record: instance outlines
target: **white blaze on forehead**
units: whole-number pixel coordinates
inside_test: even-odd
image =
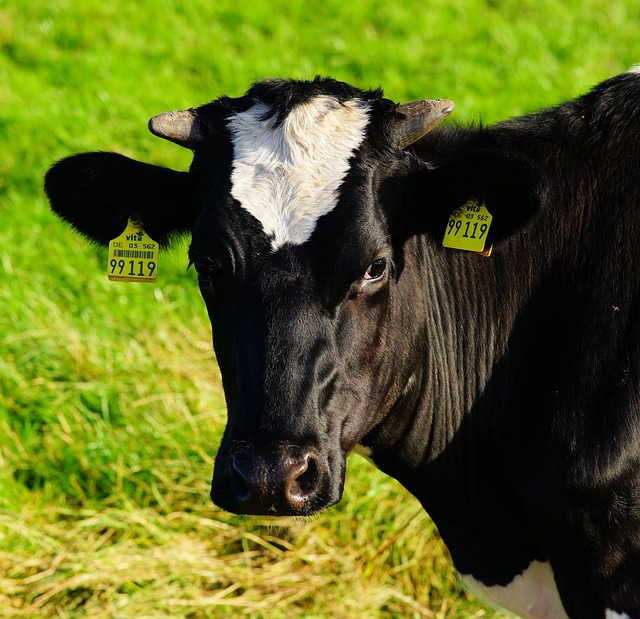
[[[298,245],[309,240],[319,218],[334,209],[338,199],[338,190],[349,169],[350,159],[363,140],[368,122],[368,103],[357,99],[341,103],[329,96],[319,96],[294,108],[278,126],[274,117],[269,118],[270,107],[258,102],[250,109],[232,116],[229,120],[234,149],[231,195],[260,222],[266,234],[273,237],[272,246],[274,251],[286,243]]]

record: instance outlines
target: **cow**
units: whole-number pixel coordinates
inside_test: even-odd
[[[396,104],[377,90],[362,90],[328,78],[260,81],[239,98],[222,97],[200,107],[157,115],[149,122],[151,133],[194,151],[189,172],[174,171],[106,152],[78,154],[56,163],[46,175],[45,188],[55,213],[88,238],[103,245],[119,235],[134,212],[150,236],[165,245],[179,234],[191,234],[189,254],[210,319],[229,415],[216,459],[211,490],[213,503],[230,512],[271,516],[311,516],[341,500],[348,452],[359,450],[416,496],[435,522],[459,573],[472,591],[523,617],[599,619],[640,618],[640,70],[636,68],[602,83],[574,101],[490,126],[437,125],[453,111],[453,102],[439,99]],[[464,237],[475,237],[473,248],[456,245]]]

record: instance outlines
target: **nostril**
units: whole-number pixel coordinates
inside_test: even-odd
[[[307,469],[298,477],[297,482],[299,486],[306,495],[314,491],[317,485],[319,475],[318,474],[318,467],[315,459],[309,457],[307,463]]]
[[[247,470],[247,464],[244,460],[232,455],[230,458],[230,466],[231,472],[230,479],[233,493],[241,501],[248,499],[251,492],[252,483],[250,479],[250,469]]]
[[[315,460],[310,454],[306,454],[303,462],[302,462],[298,473],[291,477],[290,482],[286,487],[287,498],[291,501],[297,503],[303,502],[313,495],[318,487],[319,475],[319,469]]]

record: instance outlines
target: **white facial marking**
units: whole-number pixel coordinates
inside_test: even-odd
[[[337,202],[339,187],[348,172],[350,159],[363,140],[369,119],[367,102],[355,99],[341,104],[334,97],[320,96],[294,108],[278,127],[275,118],[267,118],[271,109],[265,104],[257,103],[250,109],[232,116],[229,120],[234,149],[231,195],[261,223],[266,234],[273,236],[272,247],[275,251],[285,243],[300,245],[309,240],[319,218],[333,210]]]
[[[515,577],[512,582],[505,586],[487,586],[470,576],[462,576],[463,584],[471,593],[495,606],[509,611],[527,619],[568,619],[556,587],[552,569],[548,563],[533,561],[523,573]]]
[[[621,614],[611,610],[607,610],[606,612],[605,619],[631,619],[631,617],[625,613]]]

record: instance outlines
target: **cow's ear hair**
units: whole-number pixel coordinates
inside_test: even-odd
[[[527,226],[545,204],[547,187],[547,177],[541,166],[526,155],[517,152],[498,149],[488,149],[475,151],[429,170],[423,171],[413,176],[408,234],[427,233],[439,242],[443,239],[451,212],[471,200],[483,203],[493,218],[487,239],[487,244],[498,244]]]
[[[115,153],[103,152],[92,152],[72,156],[55,163],[46,174],[44,187],[53,211],[81,233],[98,244],[106,245],[124,231],[129,215],[139,214],[149,236],[163,245],[167,245],[172,235],[190,231],[197,213],[196,202],[193,197],[188,174],[136,161]]]

